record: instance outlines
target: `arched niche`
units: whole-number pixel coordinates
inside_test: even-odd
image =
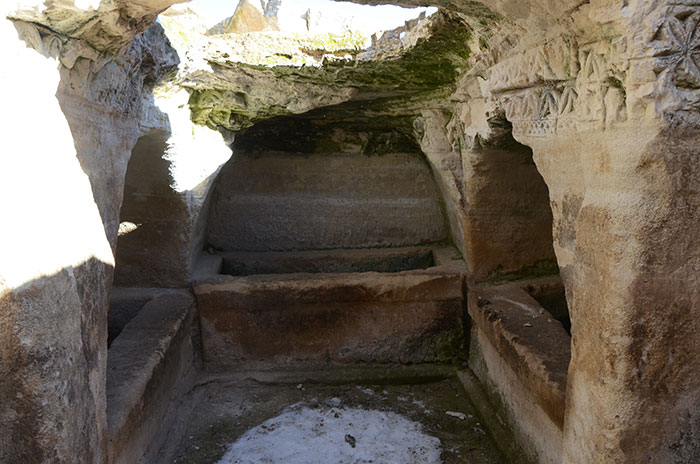
[[[238,136],[233,148],[235,155],[222,169],[212,195],[207,231],[209,248],[221,251],[290,251],[397,247],[450,241],[441,199],[430,169],[418,147],[411,138],[394,129],[371,120],[329,123],[305,117],[280,117],[257,125]]]

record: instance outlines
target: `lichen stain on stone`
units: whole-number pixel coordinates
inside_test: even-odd
[[[353,50],[351,59],[324,59],[321,66],[298,66],[280,65],[268,66],[243,62],[229,62],[216,59],[212,66],[238,76],[253,75],[259,83],[273,81],[264,100],[248,91],[246,87],[228,80],[223,86],[199,73],[189,85],[187,76],[181,76],[182,85],[190,89],[191,97],[189,103],[193,121],[197,124],[234,131],[246,128],[264,119],[299,112],[290,105],[290,96],[303,92],[320,99],[316,104],[312,102],[306,109],[354,99],[362,94],[408,96],[453,86],[458,74],[466,72],[471,52],[468,44],[472,36],[472,29],[456,16],[442,13],[424,21],[431,21],[428,37],[419,38],[415,44],[396,57],[357,60],[357,42],[353,37],[329,37],[302,45],[302,50],[320,54],[319,50],[336,54]],[[236,88],[245,98],[232,97],[231,88]]]

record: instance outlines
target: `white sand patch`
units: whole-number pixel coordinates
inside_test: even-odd
[[[279,415],[250,430],[231,446],[219,464],[363,464],[440,464],[440,440],[422,433],[420,424],[392,412],[336,407],[326,407],[314,409],[299,405],[295,405]]]

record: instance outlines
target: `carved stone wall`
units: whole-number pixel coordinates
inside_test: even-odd
[[[324,120],[298,120],[288,117],[281,117],[252,128],[240,135],[233,147],[236,154],[223,168],[212,193],[208,225],[208,243],[213,249],[247,251],[355,249],[408,246],[449,240],[440,196],[433,177],[417,145],[407,137],[382,125],[382,121],[360,120],[331,124]]]
[[[476,148],[486,158],[506,133],[533,151],[535,165],[547,184],[552,214],[554,251],[565,284],[572,321],[572,359],[569,371],[562,463],[700,462],[700,281],[698,175],[700,171],[700,6],[697,0],[486,1],[446,0],[436,2],[460,15],[471,32],[461,37],[469,42],[470,52],[460,48],[448,74],[458,76],[452,95],[439,101],[413,103],[414,129],[438,179],[452,229],[463,252],[469,257],[470,199]],[[150,97],[153,84],[177,64],[158,27],[142,33],[173,0],[128,1],[104,0],[93,8],[79,9],[71,2],[51,1],[17,12],[13,1],[0,7],[15,22],[1,21],[3,63],[18,63],[24,74],[2,69],[0,76],[8,94],[6,134],[18,155],[0,157],[0,188],[6,201],[0,240],[0,398],[12,398],[0,406],[0,461],[105,462],[104,374],[106,359],[106,315],[124,178],[129,157],[139,137],[152,129],[169,131],[173,137],[171,169],[184,173],[192,159],[182,153],[198,145],[183,134],[201,131],[173,111],[171,122]],[[222,150],[208,160],[193,182],[174,176],[189,226],[190,264],[203,237],[202,209],[213,178],[228,154]],[[197,92],[202,120],[230,123],[231,107],[221,113],[222,100]],[[355,86],[348,84],[318,98],[318,104],[336,104],[358,96]],[[434,90],[434,74],[428,73],[412,91]],[[229,127],[238,129],[267,116],[254,106],[255,117]],[[272,84],[290,76],[256,70]],[[301,98],[291,113],[316,107]],[[297,87],[302,89],[333,88],[325,81]],[[402,81],[393,75],[381,85],[396,86]],[[396,0],[403,5],[423,4],[422,0]],[[280,86],[274,96],[285,96],[289,86]],[[175,119],[185,131],[171,131]],[[195,76],[188,83],[194,91],[199,83]],[[256,86],[248,74],[240,82]],[[255,87],[254,95],[270,97]]]
[[[697,220],[697,190],[700,84],[698,70],[699,6],[694,2],[645,2],[616,4],[601,1],[588,3],[572,13],[572,26],[562,36],[533,43],[525,38],[492,65],[481,84],[490,111],[503,110],[517,140],[533,148],[534,159],[547,184],[554,217],[554,246],[566,287],[572,321],[572,359],[569,370],[563,463],[693,462],[700,459],[697,443],[700,367],[697,363],[700,346],[684,330],[695,330],[700,313],[700,305],[694,295],[700,290],[695,271],[697,234],[693,225]]]

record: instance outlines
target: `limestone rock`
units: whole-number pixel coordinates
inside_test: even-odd
[[[693,1],[439,0],[446,11],[375,38],[372,49],[363,52],[358,36],[282,36],[266,32],[205,37],[192,14],[169,14],[162,21],[181,55],[174,52],[154,19],[177,0],[3,2],[0,32],[3,43],[0,82],[7,92],[3,155],[0,159],[0,188],[4,201],[0,245],[0,398],[0,462],[108,462],[105,389],[107,313],[127,167],[133,152],[137,161],[144,145],[157,179],[130,178],[125,204],[152,188],[163,208],[136,209],[132,229],[117,257],[140,281],[155,285],[188,286],[197,254],[203,249],[208,195],[236,133],[272,117],[316,111],[314,119],[359,124],[379,123],[420,143],[444,200],[452,236],[469,264],[468,284],[488,287],[496,281],[556,271],[553,254],[565,288],[572,323],[571,359],[566,380],[558,370],[556,401],[531,402],[516,369],[537,370],[537,359],[521,354],[537,324],[525,322],[512,331],[521,341],[509,343],[482,328],[474,330],[472,368],[480,355],[508,409],[506,416],[526,430],[532,457],[543,462],[586,463],[699,462],[700,433],[700,283],[698,153],[700,142],[700,7]],[[244,1],[232,30],[265,29],[274,24],[270,15]],[[462,281],[450,279],[452,323],[460,327]],[[134,249],[151,247],[158,277],[149,274]],[[542,426],[543,410],[523,409],[543,403],[557,420]],[[526,374],[530,387],[548,389],[541,376]],[[506,366],[498,349],[527,360]],[[198,298],[213,299],[220,289],[198,289]],[[362,145],[369,154],[387,138]],[[159,233],[178,237],[159,247]],[[306,283],[293,284],[295,295],[304,294]],[[395,0],[410,7],[424,0]],[[478,315],[478,298],[468,310]],[[279,2],[267,2],[271,13]]]
[[[240,0],[238,5],[233,15],[215,26],[208,31],[209,35],[256,32],[267,31],[275,31],[279,30],[274,17],[262,12],[255,6],[251,0]]]
[[[20,9],[16,10],[11,3],[8,9],[8,19],[41,25],[61,36],[85,41],[94,49],[115,54],[128,47],[132,39],[152,25],[159,13],[176,3],[181,3],[187,0],[148,0],[137,2],[131,2],[123,0],[111,0],[99,2],[99,5],[90,5],[86,10],[75,6],[73,1],[59,0],[51,0],[39,6],[29,2],[15,2]]]
[[[391,46],[391,52],[376,47],[364,55],[360,53],[362,38],[351,33],[341,36],[329,34],[304,35],[298,34],[285,35],[258,33],[219,36],[201,40],[196,48],[188,53],[187,60],[174,84],[188,89],[192,95],[190,102],[194,121],[200,124],[235,132],[261,120],[280,115],[301,113],[317,108],[355,100],[373,99],[375,95],[388,96],[407,96],[434,91],[453,84],[458,73],[466,67],[470,51],[467,43],[470,33],[459,19],[453,16],[435,15],[416,24],[415,33],[400,47]]]
[[[0,74],[3,85],[12,90],[5,102],[15,108],[12,118],[5,120],[7,153],[0,159],[3,196],[19,195],[24,199],[3,209],[4,221],[24,224],[0,231],[0,308],[1,335],[0,368],[3,401],[0,407],[0,462],[107,462],[105,381],[107,312],[114,260],[112,252],[116,239],[125,165],[143,124],[156,124],[147,103],[154,83],[178,63],[157,27],[134,41],[134,37],[150,26],[158,11],[168,6],[167,2],[134,3],[102,2],[98,10],[76,10],[71,2],[51,2],[46,5],[18,13],[3,3],[2,14],[11,13],[14,23],[4,19],[0,25],[3,42],[3,61],[23,69],[23,74],[4,66]],[[20,243],[30,243],[42,259],[28,259]],[[29,132],[29,119],[45,127],[42,138]],[[21,181],[33,170],[37,186]],[[135,21],[114,21],[120,12]],[[22,156],[11,156],[12,151],[22,151]]]
[[[185,4],[176,4],[166,10],[158,16],[158,20],[166,32],[168,38],[172,45],[177,51],[180,58],[184,60],[186,54],[196,42],[198,38],[206,34],[207,28],[205,21],[200,15]]]

